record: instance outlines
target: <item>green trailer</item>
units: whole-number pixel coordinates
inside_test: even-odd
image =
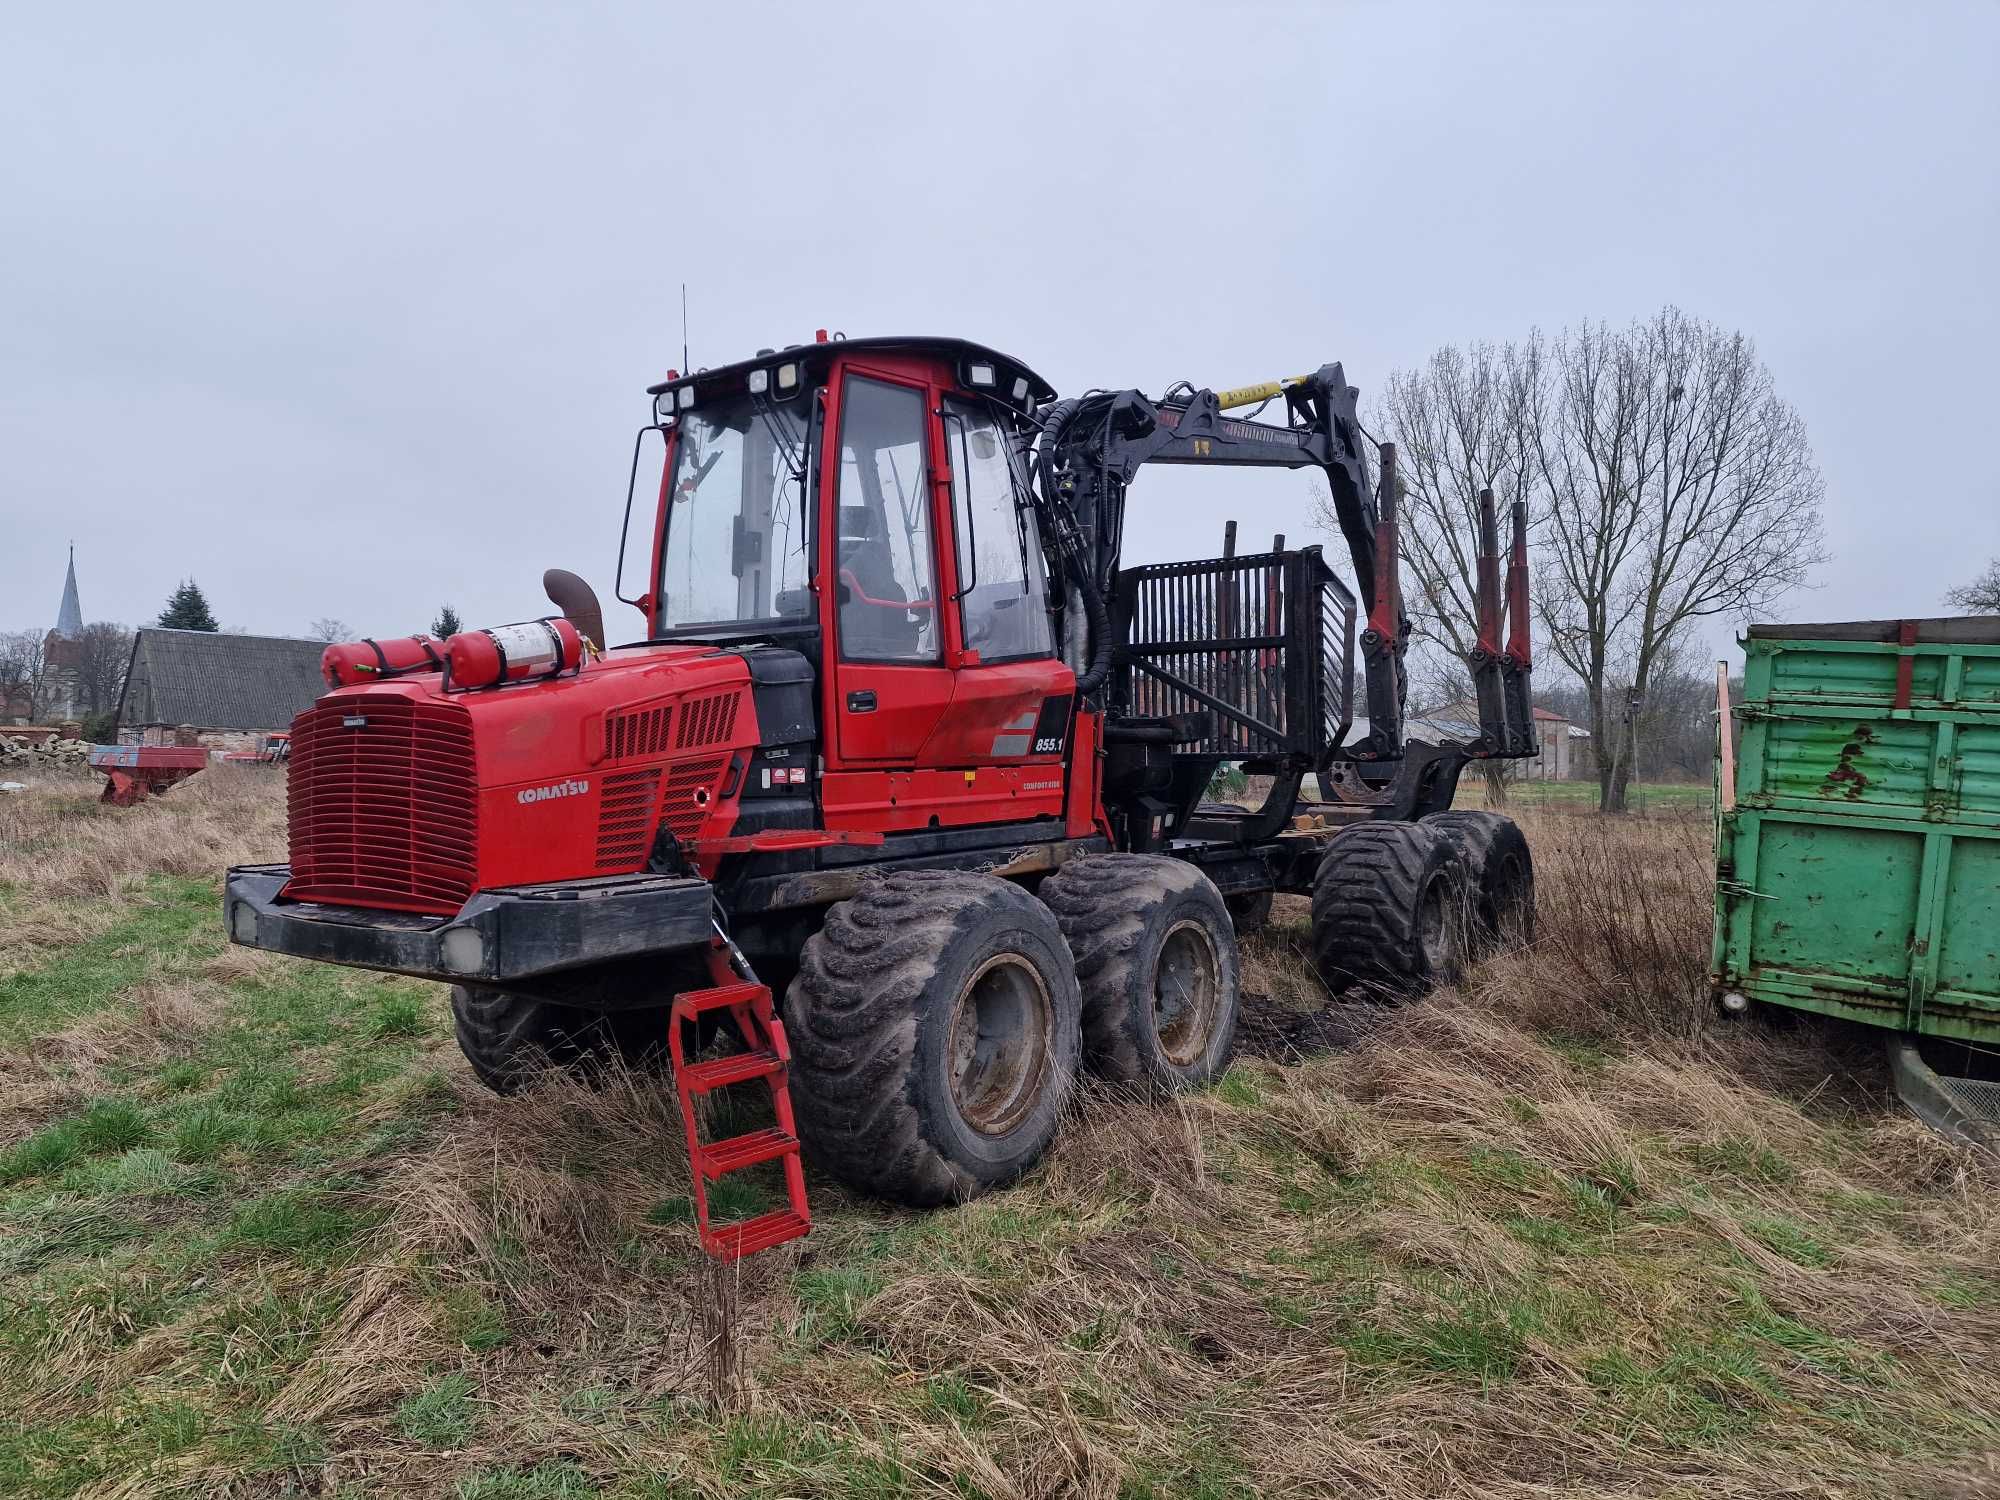
[[[1739,751],[1727,712],[1718,714],[1716,897],[1712,976],[1718,1000],[1731,1012],[1769,1004],[1884,1028],[1899,1040],[1892,1051],[1904,1068],[1945,1057],[1970,1078],[1941,1084],[1950,1101],[1977,1114],[2000,1114],[2000,1085],[1977,1082],[2000,1055],[2000,616],[1754,627],[1747,634]]]

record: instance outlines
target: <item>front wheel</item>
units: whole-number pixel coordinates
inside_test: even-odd
[[[949,871],[911,870],[885,874],[829,910],[821,930],[806,942],[786,1002],[785,1021],[794,1056],[792,1093],[802,1140],[813,1159],[849,1185],[893,1201],[922,1206],[962,1200],[1017,1179],[1039,1159],[1054,1136],[1078,1066],[1080,1000],[1074,965],[1054,916],[1028,893],[996,877]]]
[[[454,985],[450,994],[456,1039],[480,1082],[499,1094],[514,1094],[544,1071],[564,1071],[595,1082],[617,1058],[629,1066],[643,1066],[663,1056],[667,1012],[660,1008],[610,1014],[564,1006],[493,988]]]

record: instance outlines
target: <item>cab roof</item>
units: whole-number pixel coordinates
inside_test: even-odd
[[[804,367],[804,386],[823,379],[834,357],[875,352],[915,352],[949,359],[963,381],[970,385],[967,371],[974,363],[990,363],[995,367],[994,395],[1013,405],[1012,390],[1017,379],[1026,379],[1028,399],[1037,407],[1056,396],[1054,388],[1021,361],[982,344],[958,338],[931,336],[883,336],[860,338],[840,338],[772,350],[732,364],[683,374],[647,388],[647,394],[655,396],[693,384],[698,399],[729,394],[744,388],[751,370],[771,369],[797,359]]]

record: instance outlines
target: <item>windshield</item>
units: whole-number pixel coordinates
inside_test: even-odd
[[[810,617],[804,499],[809,395],[777,403],[756,395],[713,403],[681,414],[671,475],[657,627],[662,630],[763,623]]]

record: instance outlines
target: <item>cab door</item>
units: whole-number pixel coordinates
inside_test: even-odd
[[[952,673],[947,666],[938,560],[940,473],[933,459],[935,392],[928,361],[885,360],[866,364],[844,363],[829,427],[834,436],[827,455],[826,574],[822,586],[829,641],[829,715],[837,766],[894,768],[913,766],[952,700]]]
[[[1007,453],[1011,437],[988,404],[946,394],[939,408],[950,543],[945,549],[947,660],[956,665],[950,711],[920,754],[919,765],[944,767],[999,768],[1061,765],[1069,723],[1075,676],[1056,656],[1041,549],[1032,509],[1023,504]],[[1028,784],[1038,791],[1052,790],[1043,777]]]

